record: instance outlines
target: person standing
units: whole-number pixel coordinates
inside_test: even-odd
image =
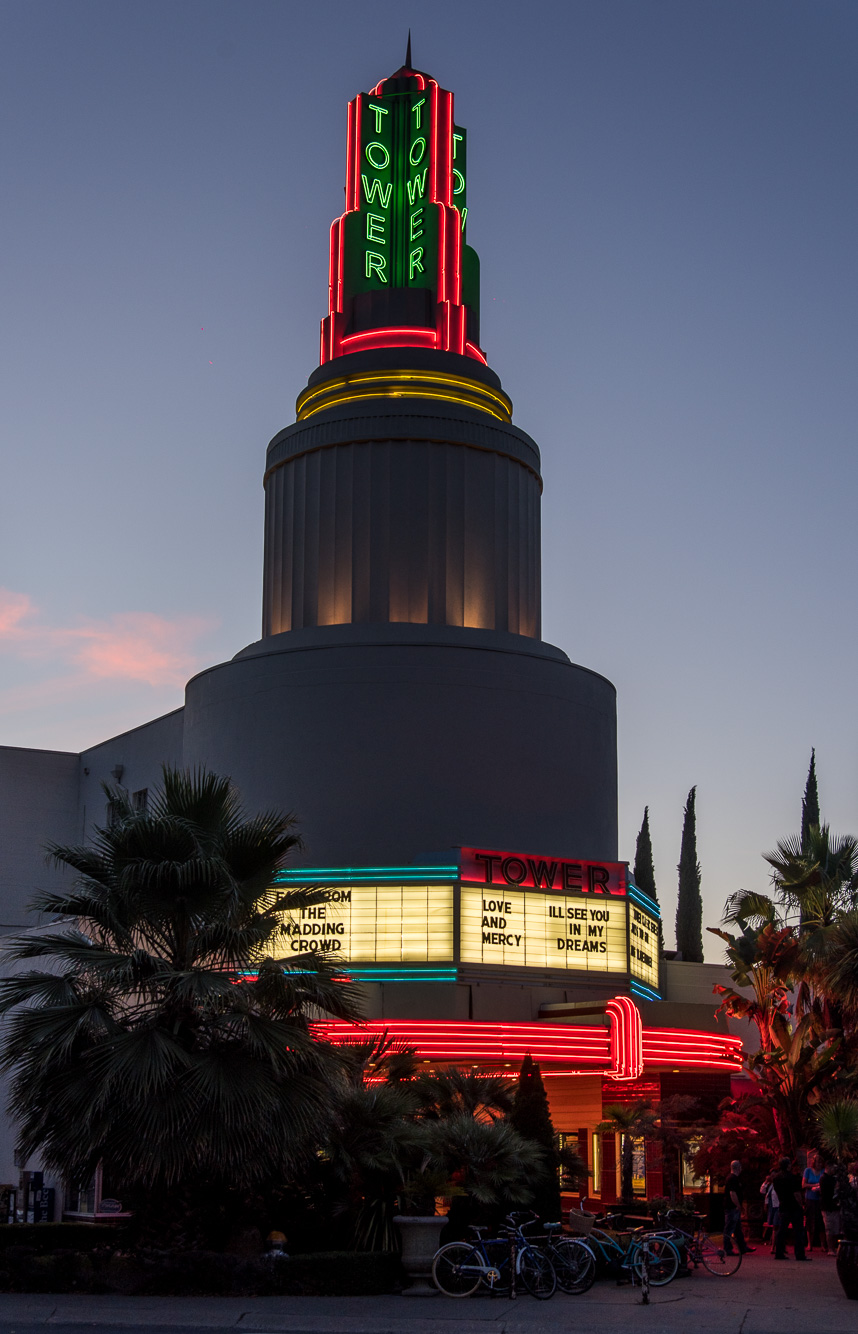
[[[827,1161],[820,1184],[820,1197],[819,1202],[823,1221],[825,1241],[825,1255],[836,1256],[838,1239],[841,1228],[838,1184],[834,1161]]]
[[[748,1246],[744,1237],[741,1218],[743,1191],[741,1180],[742,1166],[741,1160],[732,1160],[731,1165],[731,1173],[724,1186],[724,1227],[723,1246],[726,1254],[734,1254],[734,1244],[740,1254],[750,1253],[756,1249]]]
[[[778,1172],[773,1179],[773,1186],[779,1199],[779,1222],[776,1237],[775,1259],[785,1260],[787,1239],[790,1227],[792,1227],[794,1252],[796,1261],[810,1261],[805,1252],[805,1239],[801,1177],[793,1171],[791,1159],[785,1156],[780,1159]]]
[[[819,1154],[815,1153],[810,1159],[804,1171],[802,1178],[802,1188],[804,1193],[805,1209],[805,1219],[808,1241],[808,1252],[812,1251],[820,1229],[820,1185],[823,1174],[823,1163]]]
[[[764,1208],[763,1240],[767,1240],[767,1232],[770,1245],[770,1252],[773,1256],[775,1252],[775,1240],[778,1223],[778,1198],[773,1186],[774,1169],[770,1170],[760,1188],[760,1192],[763,1198]]]

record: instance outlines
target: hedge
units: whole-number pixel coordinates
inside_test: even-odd
[[[10,1247],[24,1246],[39,1254],[49,1253],[59,1249],[86,1252],[105,1245],[116,1247],[125,1243],[126,1229],[122,1224],[110,1225],[75,1222],[59,1223],[16,1223],[0,1225],[0,1252]]]
[[[331,1252],[306,1255],[246,1258],[215,1252],[184,1252],[143,1250],[128,1252],[112,1249],[107,1238],[100,1239],[109,1243],[101,1248],[37,1250],[32,1246],[8,1245],[0,1253],[0,1292],[109,1293],[132,1295],[208,1295],[243,1296],[284,1295],[375,1295],[399,1290],[406,1281],[399,1256],[388,1253]]]

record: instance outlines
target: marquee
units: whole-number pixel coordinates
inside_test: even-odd
[[[445,966],[448,981],[464,970],[522,969],[592,978],[625,976],[638,985],[640,995],[658,996],[658,909],[629,879],[627,864],[555,858],[504,851],[463,848],[457,864],[431,866],[297,869],[281,873],[280,884],[313,886],[322,901],[283,917],[291,953],[324,951],[369,978],[373,968],[400,968],[402,979],[426,977],[426,968]]]

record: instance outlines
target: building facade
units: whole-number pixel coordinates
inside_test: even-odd
[[[617,1144],[595,1132],[607,1104],[692,1090],[713,1109],[740,1072],[741,1040],[713,1015],[712,970],[658,960],[658,908],[634,884],[617,842],[616,696],[612,683],[541,639],[540,456],[536,443],[512,421],[513,405],[480,345],[479,258],[468,243],[467,134],[455,121],[453,95],[409,62],[347,105],[346,211],[331,226],[327,311],[320,325],[320,363],[296,401],[296,420],[273,437],[266,456],[262,639],[189,681],[183,708],[77,754],[0,749],[0,917],[7,931],[28,924],[26,900],[56,874],[43,864],[44,842],[80,842],[106,817],[102,781],[122,784],[140,805],[158,784],[161,764],[205,765],[232,778],[249,809],[276,807],[297,813],[307,849],[282,880],[323,887],[326,900],[291,923],[293,952],[327,950],[365,986],[368,1024],[414,1045],[422,1061],[513,1072],[527,1051],[543,1066],[556,1129],[574,1140],[592,1168],[591,1194],[617,1198]],[[657,1164],[641,1188],[660,1193]],[[342,1025],[325,1025],[334,1039],[348,1036]]]

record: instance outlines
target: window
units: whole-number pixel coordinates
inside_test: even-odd
[[[94,1215],[96,1200],[96,1175],[87,1184],[83,1188],[71,1187],[66,1188],[66,1200],[65,1211],[69,1213]]]
[[[633,1153],[632,1186],[635,1195],[646,1195],[646,1163],[645,1142],[643,1137],[632,1137]]]
[[[593,1190],[595,1194],[601,1194],[602,1184],[602,1140],[600,1135],[593,1133],[592,1138],[593,1153],[592,1160],[592,1174]]]
[[[148,789],[144,788],[134,792],[132,795],[132,803],[135,811],[144,812],[148,809]]]
[[[682,1187],[693,1192],[708,1189],[708,1177],[696,1177],[693,1168],[693,1162],[702,1142],[699,1136],[689,1140],[687,1148],[681,1155],[682,1177]]]

